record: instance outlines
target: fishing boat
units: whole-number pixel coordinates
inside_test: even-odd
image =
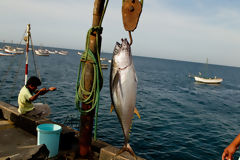
[[[10,47],[12,46],[6,46],[5,45],[4,50],[6,53],[18,54],[22,54],[25,52],[22,50],[17,49]]]
[[[55,53],[57,52],[53,51],[48,50],[48,53],[51,54],[57,54]]]
[[[207,78],[202,76],[201,72],[199,72],[199,76],[194,76],[195,81],[200,83],[211,84],[219,84],[224,80],[222,78],[218,78],[215,76],[212,78]],[[208,60],[207,58],[206,65],[206,70],[208,70]]]
[[[35,54],[39,56],[49,56],[50,55],[48,51],[49,50],[45,50],[39,49],[37,50],[35,50]]]
[[[63,55],[67,55],[69,53],[66,51],[59,51],[58,54]]]
[[[108,69],[108,64],[101,64],[101,68],[104,69]]]
[[[221,78],[216,78],[218,77],[210,78],[205,78],[197,76],[194,76],[195,81],[197,82],[209,84],[219,84],[224,80]]]
[[[100,60],[103,61],[107,60],[108,59],[104,57],[100,57]]]
[[[78,51],[77,53],[78,55],[82,55],[82,52]]]
[[[14,53],[8,53],[1,51],[0,52],[0,56],[13,56],[17,54]]]

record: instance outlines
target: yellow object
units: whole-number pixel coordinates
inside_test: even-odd
[[[134,109],[134,113],[139,117],[137,118],[141,119],[140,115],[136,107]],[[111,104],[110,112],[112,113],[113,109],[114,111],[114,106],[115,105]]]
[[[18,96],[18,106],[19,104],[18,112],[22,114],[24,114],[29,111],[33,110],[34,108],[33,104],[29,100],[32,96],[32,95],[28,89],[27,89],[25,85],[20,91],[20,92]]]

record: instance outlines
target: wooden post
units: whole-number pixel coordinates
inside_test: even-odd
[[[80,132],[79,143],[80,155],[81,157],[85,157],[91,152],[91,148],[92,134],[94,117],[95,113],[95,109],[94,109],[88,113],[82,113],[80,119]],[[105,0],[95,0],[93,14],[93,18],[92,27],[98,26],[101,18],[104,6]],[[93,65],[90,63],[86,63],[85,66],[86,66],[86,70],[84,80],[85,84],[84,85],[85,89],[89,91],[91,90],[94,76]],[[95,56],[97,54],[96,41],[96,35],[97,34],[93,33],[90,36],[90,42],[89,47]],[[91,108],[91,105],[87,105],[83,103],[82,104],[82,110],[87,110]],[[101,36],[100,34],[99,41],[99,50],[101,47]]]

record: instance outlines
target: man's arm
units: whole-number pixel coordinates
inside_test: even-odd
[[[37,99],[39,95],[43,95],[47,93],[48,91],[52,91],[56,90],[56,87],[50,87],[49,89],[43,88],[36,92],[36,94],[30,98],[28,99],[31,101],[33,101]]]
[[[236,151],[238,148],[240,144],[240,133],[232,142],[229,146],[225,148],[223,153],[222,156],[222,160],[231,160],[233,159],[233,155]]]
[[[37,99],[39,95],[43,95],[49,91],[45,88],[43,88],[39,90],[36,94],[29,98],[30,101],[33,101]]]

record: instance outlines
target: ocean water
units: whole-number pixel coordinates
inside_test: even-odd
[[[136,106],[141,116],[141,120],[135,116],[130,137],[130,144],[137,155],[150,160],[168,159],[173,160],[200,160],[205,159],[214,160],[220,160],[224,149],[240,132],[240,68],[214,65],[208,65],[208,72],[224,79],[223,83],[219,85],[210,85],[195,83],[193,79],[188,76],[190,74],[198,74],[198,72],[204,72],[204,64],[134,56],[134,62],[138,79],[137,102]],[[35,61],[42,80],[42,87],[49,87],[53,86],[57,87],[57,91],[48,93],[37,100],[37,102],[44,102],[49,104],[52,112],[49,118],[54,121],[74,126],[79,119],[79,113],[75,106],[74,98],[75,96],[75,88],[80,57],[75,50],[68,50],[70,54],[66,56],[58,55],[51,55],[48,57],[34,56]],[[111,102],[109,88],[109,79],[110,65],[109,69],[103,70],[104,84],[101,92],[98,122],[98,133],[97,137],[101,140],[118,147],[122,147],[124,140],[121,128],[115,112],[110,113],[110,108]],[[17,96],[20,89],[24,83],[24,77],[25,59],[24,54],[12,57],[0,56],[0,100],[17,106]],[[29,75],[35,75],[34,66],[31,54],[29,57]],[[111,54],[103,53],[102,56],[111,59]],[[235,160],[240,156],[240,152],[238,150],[235,155]]]

